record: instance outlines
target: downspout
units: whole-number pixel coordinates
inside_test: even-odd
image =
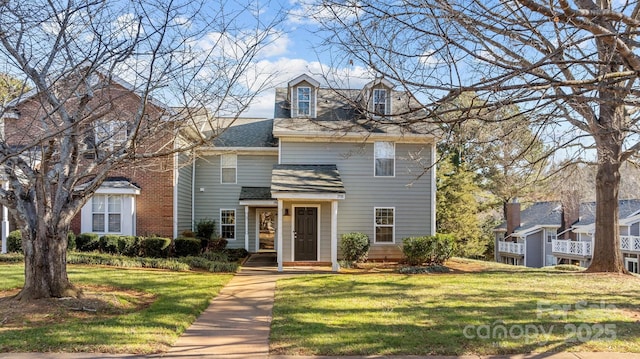
[[[196,170],[196,166],[195,162],[196,162],[195,150],[192,150],[192,169],[191,190],[192,194],[191,201],[191,230],[195,232],[195,188]]]

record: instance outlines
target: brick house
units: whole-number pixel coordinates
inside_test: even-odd
[[[72,221],[70,229],[75,233],[90,232],[101,234],[109,233],[127,235],[157,235],[171,237],[175,236],[174,215],[174,154],[162,157],[135,161],[110,171],[107,178]],[[127,125],[140,108],[141,99],[132,86],[123,80],[113,76],[108,78],[91,79],[94,92],[88,107],[93,113],[103,113],[101,118],[88,123],[83,133],[84,139],[81,144],[82,166],[87,168],[100,159],[100,151],[111,150],[132,130]],[[51,131],[61,130],[55,118],[46,114],[46,101],[33,89],[7,104],[2,112],[2,131],[8,145],[19,148],[33,145],[34,140]],[[137,131],[154,133],[153,138],[141,138],[136,148],[142,151],[172,148],[175,136],[171,122],[166,119],[173,115],[172,109],[154,100],[148,100],[144,108],[145,120]],[[72,95],[64,106],[71,108],[79,98]],[[8,224],[9,229],[15,229],[15,224]],[[78,189],[83,185],[80,180]]]

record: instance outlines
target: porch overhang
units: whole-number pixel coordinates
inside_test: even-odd
[[[272,172],[271,196],[277,200],[294,199],[319,200],[341,200],[346,198],[346,192],[338,170],[336,165],[274,165]]]
[[[239,205],[254,207],[277,207],[277,200],[272,197],[270,187],[254,187],[242,186],[239,198]]]

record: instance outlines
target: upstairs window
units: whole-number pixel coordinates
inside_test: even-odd
[[[374,142],[374,164],[375,168],[374,177],[393,177],[395,174],[395,144],[392,142]]]
[[[237,154],[222,154],[221,157],[221,184],[235,184],[237,181]]]
[[[297,87],[297,116],[310,116],[311,112],[311,87]]]
[[[552,243],[553,240],[557,240],[557,234],[555,233],[547,233],[547,243]]]
[[[387,90],[383,89],[373,89],[373,110],[375,115],[387,115]]]
[[[98,148],[113,150],[118,147],[125,145],[128,135],[127,122],[115,120],[113,121],[101,121],[96,123],[95,130],[95,143]]]

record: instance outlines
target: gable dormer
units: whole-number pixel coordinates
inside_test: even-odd
[[[362,98],[362,104],[366,111],[374,116],[379,117],[393,114],[392,113],[393,106],[392,99],[392,92],[394,85],[384,78],[377,78],[364,86]]]
[[[317,91],[320,85],[320,83],[311,77],[305,74],[303,74],[290,81],[288,85],[289,98],[291,111],[291,118],[316,118],[317,100]]]

